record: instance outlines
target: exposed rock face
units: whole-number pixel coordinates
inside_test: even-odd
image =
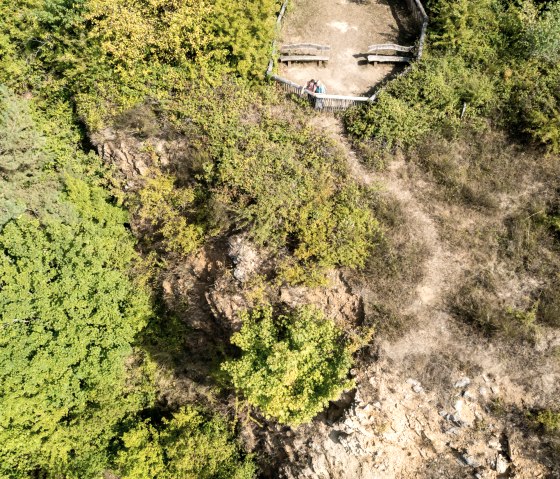
[[[229,238],[229,248],[228,255],[231,259],[234,265],[233,274],[234,278],[241,283],[245,283],[258,269],[262,262],[255,246],[249,241],[245,235],[237,235]]]
[[[91,141],[98,149],[100,155],[106,163],[115,165],[126,178],[132,180],[139,176],[144,176],[148,173],[150,165],[152,161],[149,154],[145,150],[144,143],[133,136],[115,130],[110,128],[107,128],[95,133],[91,136]]]
[[[350,287],[346,284],[341,273],[334,271],[328,275],[328,281],[326,286],[315,288],[311,288],[303,286],[297,286],[293,287],[287,286],[281,288],[279,297],[281,302],[291,307],[307,304],[314,304],[324,312],[327,316],[344,323],[349,324],[354,324],[363,318],[363,303],[361,297],[353,292]]]
[[[163,167],[174,166],[175,169],[179,168],[189,159],[189,143],[186,137],[176,137],[152,136],[146,139],[130,131],[106,128],[91,135],[91,141],[97,148],[100,155],[106,163],[114,165],[127,180],[127,186],[130,188],[135,186],[137,180],[148,174],[151,168],[155,165]]]
[[[241,327],[242,323],[239,314],[240,312],[249,308],[250,304],[243,293],[239,288],[237,282],[231,275],[227,273],[219,278],[206,293],[206,299],[211,310],[215,317],[228,329],[234,331],[238,331]]]
[[[547,468],[535,458],[535,451],[531,450],[530,441],[512,428],[507,418],[500,419],[489,413],[488,400],[496,399],[497,395],[491,391],[488,398],[479,394],[479,388],[484,387],[498,391],[497,379],[484,379],[481,375],[474,378],[452,378],[462,385],[449,391],[447,407],[443,407],[437,394],[427,391],[416,379],[400,377],[388,368],[378,367],[364,373],[358,380],[358,387],[354,401],[338,421],[331,422],[324,418],[311,425],[294,430],[291,437],[283,439],[285,445],[271,434],[268,440],[268,448],[285,447],[287,458],[280,467],[281,477],[291,479],[361,479],[428,478],[450,477],[457,478],[475,477],[481,479],[516,477],[530,478],[547,477]]]

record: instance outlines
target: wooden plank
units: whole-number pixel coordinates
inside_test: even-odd
[[[312,61],[321,62],[329,62],[329,56],[303,55],[293,55],[291,56],[280,56],[279,59],[280,62],[314,62]]]
[[[327,51],[331,49],[330,45],[324,45],[309,43],[301,43],[297,44],[286,44],[281,46],[280,49],[281,52],[294,50],[301,49],[313,49],[323,51]]]
[[[369,63],[381,62],[382,63],[406,63],[410,62],[413,58],[408,57],[392,55],[368,55],[367,58]]]
[[[369,101],[369,97],[348,96],[340,95],[327,94],[315,93],[310,92],[307,90],[304,91],[317,98],[329,100],[342,101],[351,101],[356,102]]]
[[[391,50],[401,52],[412,52],[412,50],[416,47],[412,46],[403,46],[395,44],[378,44],[376,45],[370,45],[368,48],[368,52],[378,51]]]
[[[285,0],[282,6],[278,16],[277,19],[277,27],[279,28],[280,26],[284,15],[288,4],[288,0]]]

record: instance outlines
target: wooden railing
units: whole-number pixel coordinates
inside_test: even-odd
[[[270,78],[274,80],[281,89],[287,93],[294,94],[306,99],[312,107],[318,110],[331,112],[344,110],[350,107],[366,102],[371,101],[369,97],[335,95],[323,94],[312,92],[292,81],[277,75],[271,74]]]
[[[318,110],[331,112],[343,110],[367,102],[374,102],[382,88],[378,90],[370,97],[352,96],[322,94],[309,91],[304,87],[280,76],[273,74],[273,70],[277,53],[277,43],[273,40],[271,58],[267,66],[266,75],[277,83],[279,87],[288,93],[294,94],[303,97],[307,99],[312,107]],[[416,55],[416,60],[422,57],[428,22],[428,17],[420,0],[406,0],[407,5],[415,21],[420,25],[420,33]],[[282,20],[287,8],[289,0],[284,0],[276,22],[277,31],[281,26]],[[401,73],[405,74],[410,70],[410,65]],[[409,47],[404,47],[408,50]]]
[[[406,0],[407,5],[413,17],[420,27],[420,33],[417,52],[416,56],[418,60],[421,58],[423,51],[424,45],[428,22],[428,17],[422,4],[419,0]]]

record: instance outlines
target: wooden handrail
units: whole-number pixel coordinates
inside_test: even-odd
[[[330,45],[324,45],[309,43],[300,43],[298,44],[287,44],[283,45],[280,47],[280,51],[284,51],[292,49],[303,49],[307,48],[311,49],[315,49],[323,51],[329,50],[331,49]]]
[[[378,89],[369,97],[334,95],[315,93],[296,83],[272,73],[277,56],[276,41],[272,45],[272,56],[267,66],[266,75],[280,84],[288,92],[302,96],[306,96],[315,108],[327,111],[338,111],[363,102],[373,102],[377,100],[379,94],[385,87]],[[404,46],[396,44],[387,44],[371,45],[367,48],[369,52],[388,50],[411,53],[416,49],[415,59],[419,60],[422,55],[427,31],[428,17],[420,0],[405,0],[414,19],[421,25],[419,38],[417,46]],[[303,49],[330,50],[330,46],[310,43],[284,44],[278,50],[284,52],[290,49]],[[277,19],[277,28],[279,29],[288,4],[288,0],[284,0]],[[412,66],[408,65],[399,75],[407,74]]]
[[[395,44],[377,44],[373,45],[368,46],[368,52],[383,50],[392,50],[400,52],[410,52],[416,47],[414,46],[403,46]]]

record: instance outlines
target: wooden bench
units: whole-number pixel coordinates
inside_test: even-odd
[[[324,64],[329,61],[328,51],[330,51],[330,45],[323,45],[308,43],[300,43],[298,44],[290,44],[282,45],[279,50],[280,54],[279,61],[286,63],[290,66],[292,62],[317,62],[318,65]]]
[[[413,46],[403,46],[395,44],[379,44],[377,45],[372,45],[368,47],[368,53],[367,58],[369,63],[373,63],[374,65],[377,63],[407,63],[411,61],[413,57],[393,54],[396,53],[412,53],[415,47]]]
[[[367,58],[369,63],[373,63],[374,65],[379,62],[382,63],[406,63],[410,62],[412,58],[408,57],[392,55],[368,55]]]

